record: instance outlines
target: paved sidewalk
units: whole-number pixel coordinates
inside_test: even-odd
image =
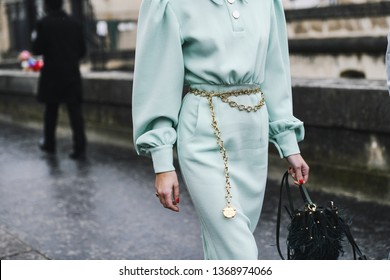
[[[137,157],[130,148],[94,143],[90,143],[86,161],[73,161],[67,157],[71,145],[69,137],[59,139],[57,155],[52,157],[45,156],[38,149],[36,144],[41,132],[36,130],[0,123],[0,259],[161,259],[202,259],[199,223],[183,182],[180,207],[180,213],[173,213],[162,208],[154,195],[154,181],[150,159]],[[357,242],[370,259],[386,259],[390,251],[390,207],[372,203],[361,202],[345,197],[332,197],[354,215],[352,229]],[[275,223],[279,186],[279,182],[270,180],[268,186],[261,220],[255,233],[261,259],[279,259],[275,245]],[[331,200],[329,195],[313,191],[312,196],[321,201]],[[351,258],[348,251],[343,258]]]

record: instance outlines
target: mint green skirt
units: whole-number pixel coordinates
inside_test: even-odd
[[[207,98],[188,94],[184,97],[179,117],[177,147],[181,172],[195,207],[201,224],[204,255],[205,259],[231,260],[236,259],[258,259],[258,253],[257,245],[253,233],[258,223],[263,203],[267,175],[269,134],[268,133],[269,116],[265,105],[259,110],[255,112],[240,111],[222,102],[218,97],[213,98],[214,110],[228,157],[231,185],[232,204],[237,210],[236,216],[230,220],[224,217],[222,211],[226,205],[226,196],[224,164],[212,125],[212,121],[209,104]],[[245,95],[230,98],[238,103],[253,106],[259,102],[261,94]],[[209,91],[227,91],[239,89],[246,86],[224,86],[196,85],[197,88]]]

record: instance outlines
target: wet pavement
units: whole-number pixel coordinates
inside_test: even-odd
[[[45,156],[37,149],[37,142],[40,136],[39,131],[18,126],[0,123],[0,259],[129,259],[202,259],[202,253],[199,224],[184,184],[181,180],[181,193],[180,214],[163,209],[154,195],[154,180],[152,166],[149,159],[137,157],[131,148],[91,142],[89,146],[87,159],[82,161],[73,161],[67,157],[71,146],[70,137],[60,137],[58,141],[58,150],[55,156]],[[312,191],[312,197],[319,202],[325,202],[331,199],[346,209],[347,214],[353,216],[352,231],[357,242],[369,259],[387,259],[390,251],[390,207],[373,203],[359,201],[348,197],[331,197],[327,194]],[[279,182],[269,180],[261,220],[255,232],[255,236],[258,243],[260,259],[279,259],[275,245],[275,225],[279,186]],[[351,255],[347,246],[343,259],[349,259]],[[285,230],[281,236],[285,238]]]

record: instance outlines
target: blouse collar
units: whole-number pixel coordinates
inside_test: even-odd
[[[210,0],[213,2],[218,5],[223,5],[224,4],[224,0]],[[239,0],[245,3],[248,3],[248,0]]]

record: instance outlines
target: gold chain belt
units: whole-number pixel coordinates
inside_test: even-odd
[[[232,200],[228,159],[227,152],[224,146],[224,142],[221,136],[221,132],[218,126],[214,110],[212,99],[214,97],[220,98],[222,102],[227,103],[230,107],[235,108],[241,111],[251,112],[255,112],[259,110],[265,103],[264,95],[259,87],[252,89],[248,89],[238,90],[223,92],[211,92],[190,88],[189,92],[195,95],[207,98],[209,103],[210,110],[212,118],[212,125],[222,157],[224,164],[225,181],[226,195],[227,206],[223,210],[223,215],[227,218],[233,218],[236,213],[236,208],[231,205],[231,198]],[[237,102],[231,100],[228,98],[233,96],[248,95],[257,94],[261,92],[261,98],[258,104],[254,106],[249,106],[237,104]]]

